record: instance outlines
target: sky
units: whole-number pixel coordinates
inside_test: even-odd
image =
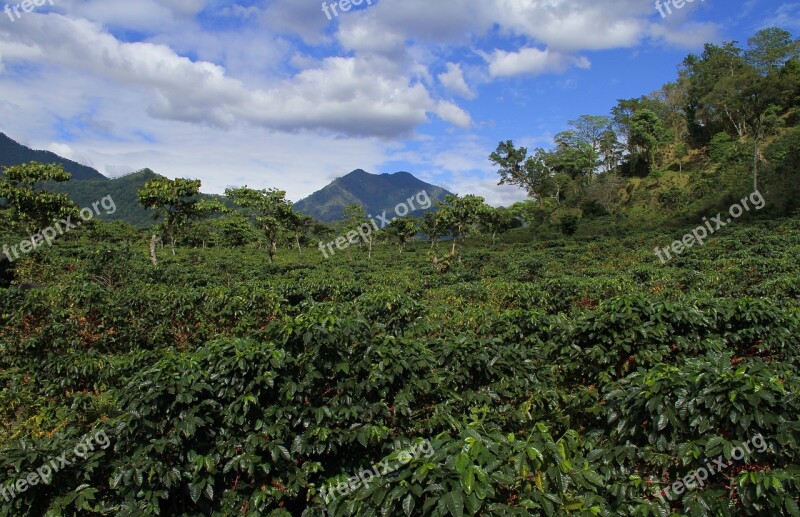
[[[619,99],[645,95],[674,80],[685,55],[702,52],[704,42],[745,41],[758,30],[775,25],[800,35],[800,1],[764,0],[700,0],[659,10],[652,0],[360,0],[360,5],[318,0],[36,0],[41,6],[9,0],[0,14],[0,131],[31,148],[49,150],[115,177],[147,167],[167,177],[200,178],[203,192],[222,193],[226,187],[279,188],[296,202],[356,168],[377,174],[404,171],[460,194],[479,194],[496,207],[525,199],[525,192],[513,186],[498,186],[498,174],[487,158],[500,141],[509,139],[530,149],[551,146],[553,137],[581,114],[606,115]]]

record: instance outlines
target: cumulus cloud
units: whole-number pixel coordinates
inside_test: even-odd
[[[456,106],[436,101],[422,83],[410,81],[396,70],[397,64],[387,60],[352,57],[332,57],[324,59],[318,67],[307,69],[268,89],[250,89],[239,80],[228,76],[224,68],[209,62],[194,62],[173,52],[169,47],[148,43],[123,43],[92,22],[55,15],[33,17],[24,28],[0,31],[0,49],[7,60],[35,56],[54,65],[66,66],[118,82],[121,86],[136,85],[153,89],[155,98],[147,112],[156,118],[228,128],[242,122],[282,131],[321,130],[349,135],[392,137],[409,133],[428,120],[427,113],[435,113],[445,120],[464,127],[469,125],[468,116]]]
[[[476,98],[476,95],[467,84],[462,71],[460,64],[456,63],[447,63],[446,68],[447,68],[446,72],[439,74],[438,78],[445,90],[452,92],[466,99],[471,100]]]
[[[542,50],[534,48],[525,48],[517,52],[510,52],[502,50],[497,50],[486,58],[489,65],[489,72],[494,77],[504,77],[528,74],[537,75],[547,73],[558,73],[566,71],[570,67],[576,67],[586,69],[591,67],[588,58],[568,55],[546,49]]]

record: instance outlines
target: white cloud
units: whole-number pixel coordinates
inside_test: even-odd
[[[328,57],[316,68],[307,69],[269,89],[249,89],[239,80],[228,76],[222,67],[208,62],[194,62],[173,52],[169,47],[147,43],[123,43],[91,22],[51,15],[33,17],[24,28],[0,31],[0,50],[7,59],[37,58],[51,64],[78,70],[117,82],[120,87],[139,86],[154,90],[154,99],[147,112],[156,118],[227,128],[241,122],[281,131],[318,130],[350,135],[392,137],[410,133],[419,125],[428,121],[427,112],[436,113],[460,126],[466,125],[464,113],[456,107],[436,101],[422,84],[409,82],[392,61],[380,58]]]
[[[502,50],[495,50],[493,54],[486,56],[489,66],[489,72],[494,77],[503,77],[527,74],[537,75],[547,73],[562,73],[572,66],[585,69],[591,66],[589,60],[584,57],[573,56],[554,52],[549,49],[542,50],[534,48],[525,48],[517,52],[510,52]]]
[[[464,77],[460,64],[456,63],[446,63],[447,71],[440,74],[438,76],[439,81],[446,90],[454,93],[466,99],[472,100],[476,98],[476,95],[468,86]]]

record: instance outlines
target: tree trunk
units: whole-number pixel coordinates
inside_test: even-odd
[[[299,254],[302,255],[302,250],[300,242],[299,237],[298,235],[295,235],[295,238]]]
[[[151,262],[155,265],[157,264],[156,251],[156,243],[158,238],[156,234],[153,234],[151,238],[149,246],[150,252],[150,256]]]
[[[456,250],[456,238],[454,235],[453,240],[451,252],[451,256],[455,256]]]
[[[175,243],[175,239],[173,235],[170,239],[171,241],[171,245],[172,255],[175,256],[176,254]]]
[[[755,136],[754,151],[754,158],[753,162],[754,170],[753,174],[754,188],[753,192],[758,192],[758,169],[759,147],[759,136],[758,131]]]

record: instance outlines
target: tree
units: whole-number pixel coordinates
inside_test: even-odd
[[[268,255],[270,263],[274,263],[274,258],[277,251],[277,242],[281,229],[286,228],[292,211],[290,202],[285,198],[286,192],[281,190],[273,189],[257,190],[245,187],[226,189],[225,194],[241,207],[247,209],[257,228],[262,231],[267,241]]]
[[[600,156],[601,152],[601,145],[604,139],[606,131],[610,129],[611,118],[607,116],[582,115],[576,120],[569,121],[569,124],[574,128],[573,133],[577,140],[586,144],[591,148],[595,164],[597,161],[596,157]],[[594,168],[589,170],[590,180],[595,171]]]
[[[199,198],[201,184],[200,180],[156,178],[147,182],[143,188],[137,190],[137,197],[140,204],[146,209],[154,209],[154,220],[160,220],[159,233],[169,239],[173,255],[175,255],[177,237],[189,222],[206,218],[216,212],[227,210],[220,202],[203,200]],[[152,235],[150,243],[150,254],[151,260],[155,265],[157,261],[155,248],[159,236],[157,233]]]
[[[649,171],[656,165],[657,159],[657,154],[668,138],[669,133],[664,126],[663,121],[659,118],[657,114],[648,109],[641,109],[631,118],[631,147],[633,151],[632,160],[634,164],[643,157],[648,167]]]
[[[220,245],[225,247],[232,248],[243,246],[258,239],[258,235],[255,231],[245,215],[234,211],[227,216],[216,219],[211,222],[213,228],[218,232]]]
[[[302,253],[301,239],[310,231],[313,226],[314,219],[310,216],[291,210],[287,216],[287,230],[291,233],[297,247],[299,255]]]
[[[427,236],[431,243],[431,248],[438,244],[438,239],[442,237],[447,231],[447,225],[445,219],[437,211],[434,210],[425,212],[424,216],[420,224],[421,231]]]
[[[554,170],[568,174],[573,178],[584,177],[590,177],[593,172],[597,167],[599,161],[598,156],[591,144],[580,139],[574,131],[565,131],[556,135],[555,139],[557,146],[555,151],[551,156],[550,162]]]
[[[65,182],[70,180],[71,174],[64,171],[62,165],[53,163],[48,165],[35,162],[7,167],[3,170],[5,178],[0,177],[0,197],[5,199],[10,208],[11,220],[28,233],[34,234],[52,225],[54,221],[76,215],[77,207],[66,195],[43,191],[38,188],[39,184],[46,181]]]
[[[557,204],[560,204],[563,192],[565,192],[573,180],[568,174],[562,173],[558,173],[553,176],[554,193],[554,197]]]
[[[735,41],[725,43],[721,46],[706,43],[702,56],[690,55],[684,60],[681,76],[690,82],[687,92],[686,110],[688,126],[695,145],[700,146],[705,145],[713,135],[725,131],[743,136],[747,129],[748,111],[751,111],[749,95],[761,91],[757,85],[759,76],[756,69],[748,65],[744,58],[743,51]]]
[[[406,243],[411,241],[417,233],[419,229],[416,219],[410,216],[393,219],[388,227],[389,233],[394,237],[398,244],[401,252],[404,251]]]
[[[617,210],[623,198],[624,187],[626,183],[625,179],[616,174],[606,174],[601,177],[592,185],[588,196],[590,200],[598,205],[608,214],[614,214]]]
[[[515,226],[516,220],[513,214],[507,209],[502,207],[498,208],[487,207],[481,215],[481,225],[492,237],[492,244],[495,244],[497,236],[506,232]]]
[[[457,240],[462,240],[473,231],[475,226],[480,222],[483,213],[487,207],[484,203],[484,198],[476,195],[467,195],[463,197],[456,195],[447,195],[444,200],[439,202],[439,211],[453,237],[453,242],[451,252],[451,256],[455,256]]]
[[[619,142],[616,132],[612,129],[608,128],[603,134],[599,146],[598,152],[601,157],[604,168],[604,172],[608,172],[615,171],[622,160],[622,154],[623,148]]]
[[[552,191],[552,183],[550,179],[552,172],[548,163],[549,155],[542,149],[538,149],[533,157],[527,157],[527,149],[523,147],[517,149],[511,140],[499,143],[496,151],[490,155],[489,160],[499,168],[498,172],[501,178],[499,185],[507,184],[517,186],[526,190],[529,196],[543,204],[545,195]]]
[[[759,30],[754,36],[748,39],[748,49],[744,55],[746,61],[762,75],[766,76],[771,72],[778,70],[790,60],[800,58],[800,39],[793,41],[791,32],[775,27]]]
[[[689,135],[689,131],[687,117],[685,109],[688,95],[689,81],[684,77],[680,77],[677,81],[666,84],[653,96],[663,104],[666,110],[666,115],[665,120],[672,133],[677,155],[677,146],[684,143]]]
[[[343,214],[344,218],[344,227],[345,231],[350,232],[356,231],[364,225],[371,226],[364,209],[361,205],[355,204],[351,204],[345,207]],[[361,249],[365,243],[368,249],[368,258],[371,258],[375,238],[371,231],[365,233],[365,239],[360,233],[358,239]]]

